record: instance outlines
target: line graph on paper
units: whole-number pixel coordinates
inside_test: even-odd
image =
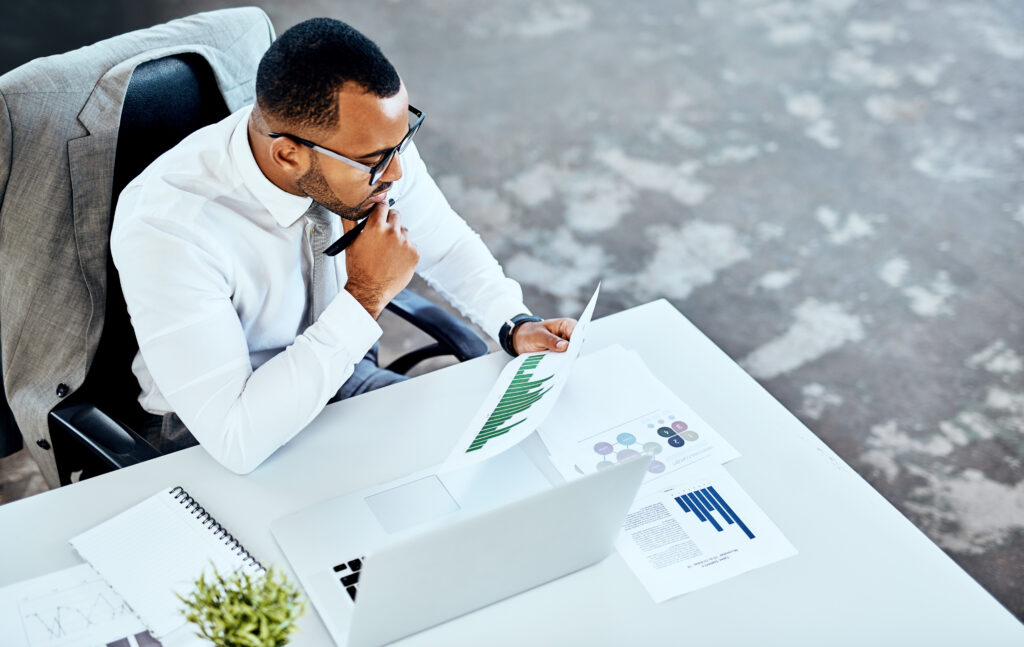
[[[22,624],[29,645],[33,647],[58,647],[68,645],[92,643],[105,644],[112,637],[130,636],[140,630],[140,623],[123,599],[111,590],[102,579],[85,578],[74,585],[20,600],[19,608]]]

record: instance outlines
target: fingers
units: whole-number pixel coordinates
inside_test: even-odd
[[[568,348],[569,342],[568,342],[575,327],[575,320],[567,318],[560,318],[562,319],[548,320],[544,321],[543,324],[551,336],[557,340],[553,346],[548,347],[559,352],[564,351]]]
[[[516,329],[513,341],[513,348],[517,353],[536,352],[547,350],[558,352],[563,352],[568,349],[570,338],[576,326],[576,320],[569,318],[563,318],[534,322],[524,323]]]
[[[569,343],[567,340],[571,338],[572,333],[575,329],[576,321],[569,318],[562,318],[560,319],[545,320],[542,323],[544,333],[542,340],[545,349],[561,352],[567,350]]]
[[[402,225],[402,219],[400,211],[396,209],[389,209],[385,215],[386,220],[382,221],[381,228],[393,231],[398,238],[403,241],[407,239],[407,228]]]
[[[568,341],[544,328],[541,328],[537,340],[543,349],[555,351],[564,351],[568,346]]]
[[[569,347],[569,343],[557,335],[553,335],[546,330],[544,333],[544,347],[553,350],[562,351]]]
[[[389,209],[387,205],[383,203],[379,203],[373,207],[368,217],[368,226],[373,226],[382,229],[387,228],[391,223],[392,214],[398,215],[397,209]]]
[[[402,223],[401,213],[396,209],[389,209],[387,222],[389,227],[393,228],[401,240],[406,241],[408,238],[408,230]]]
[[[576,319],[568,318],[555,319],[547,320],[543,322],[546,328],[555,334],[565,339],[570,339],[573,332],[576,326]]]
[[[397,236],[399,240],[407,240],[408,229],[402,225],[402,219],[400,211],[392,208],[390,209],[382,203],[373,209],[368,219],[367,226],[372,227],[383,233],[390,232]]]

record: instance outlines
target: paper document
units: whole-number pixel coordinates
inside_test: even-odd
[[[615,345],[579,358],[564,392],[539,431],[555,466],[567,480],[599,470],[639,453],[651,454],[653,459],[615,547],[657,603],[793,555],[796,551],[721,465],[741,455],[727,440],[653,375],[638,354]]]
[[[579,318],[566,351],[525,354],[512,359],[505,367],[474,417],[441,468],[443,472],[452,471],[490,458],[516,445],[532,433],[548,414],[565,386],[585,339],[586,329],[592,317],[600,289],[600,284]]]
[[[170,647],[172,642],[160,642],[152,636],[123,600],[90,565],[84,564],[0,588],[0,626],[5,647]],[[177,636],[174,645],[202,646],[208,644],[193,635]]]
[[[616,548],[656,602],[662,601],[710,585],[796,554],[796,550],[756,504],[722,466],[705,462],[698,466],[676,472],[671,486],[636,500],[626,518]]]
[[[152,633],[162,640],[188,625],[181,611],[183,605],[176,594],[187,595],[200,575],[214,569],[225,576],[239,570],[255,576],[262,574],[262,568],[229,531],[225,529],[181,487],[163,490],[108,520],[72,538],[70,542],[80,555],[93,566],[124,599]]]
[[[640,495],[654,491],[677,470],[703,460],[721,464],[741,455],[720,434],[654,376],[637,354],[616,345],[605,348],[580,358],[561,397],[541,426],[540,434],[557,469],[569,480],[579,474],[588,474],[640,453],[650,454],[653,458]]]

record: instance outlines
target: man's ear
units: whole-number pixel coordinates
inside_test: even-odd
[[[271,158],[276,165],[284,171],[290,174],[300,174],[305,172],[307,163],[306,155],[301,146],[287,137],[279,137],[272,140],[270,146],[270,154]]]

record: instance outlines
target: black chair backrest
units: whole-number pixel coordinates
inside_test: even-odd
[[[111,222],[116,201],[124,187],[159,156],[196,130],[226,117],[229,113],[210,66],[199,54],[184,54],[144,62],[134,70],[127,90],[120,121],[112,187]],[[139,386],[130,368],[138,346],[120,287],[119,277],[108,250],[107,298],[104,326],[94,360],[82,390],[83,394],[113,417],[135,429],[145,420],[146,414],[138,404]]]
[[[2,369],[0,369],[0,459],[22,449],[23,445],[22,437],[7,400],[2,378]]]

